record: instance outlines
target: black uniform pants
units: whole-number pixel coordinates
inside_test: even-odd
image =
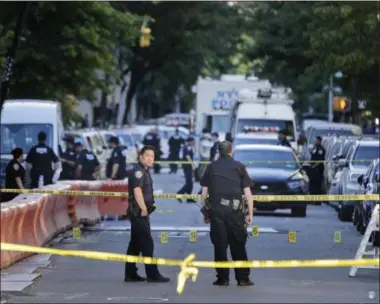
[[[31,189],[38,188],[39,186],[39,178],[42,174],[44,182],[44,186],[48,185],[53,184],[53,173],[50,173],[46,174],[42,173],[40,174],[31,174]]]
[[[183,167],[183,171],[185,176],[185,184],[178,192],[178,194],[191,194],[193,189],[193,173],[191,165],[190,167]]]
[[[161,165],[157,163],[154,163],[153,168],[154,173],[160,173],[161,167]],[[161,159],[160,155],[160,151],[159,150],[156,154],[155,152],[155,159],[156,161],[160,161]]]
[[[318,195],[323,194],[322,181],[323,183],[323,171],[321,171],[321,169],[317,167],[318,168],[313,168],[311,171],[310,178],[309,193],[312,195]]]
[[[138,256],[141,254],[145,257],[153,257],[154,248],[154,244],[153,239],[151,233],[149,216],[145,217],[138,216],[131,218],[131,236],[129,244],[127,251],[127,255],[131,255]],[[148,278],[156,278],[159,274],[157,265],[153,265],[145,264],[146,274]],[[125,276],[133,276],[137,274],[137,268],[135,263],[125,263]]]
[[[175,152],[171,152],[169,155],[169,160],[172,161],[179,161],[179,153]],[[172,164],[172,162],[169,166],[170,168],[170,172],[172,173],[176,173],[178,169],[178,165],[176,164]]]
[[[214,247],[214,257],[216,262],[221,261],[228,261],[227,254],[228,245],[230,248],[231,256],[234,261],[247,261],[248,259],[246,249],[247,233],[244,215],[240,212],[236,212],[230,207],[220,205],[215,208],[213,207],[210,214],[210,233],[211,241]],[[237,281],[245,281],[249,279],[250,272],[250,268],[235,268],[235,277]],[[225,281],[229,281],[229,268],[216,268],[217,276],[218,280]]]

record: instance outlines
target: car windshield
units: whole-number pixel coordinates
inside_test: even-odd
[[[43,131],[47,134],[47,138],[46,143],[49,147],[53,147],[53,126],[50,124],[1,124],[1,154],[10,154],[13,149],[17,147],[23,149],[24,153],[28,153],[31,148],[38,143],[37,137],[39,132]]]
[[[238,119],[238,125],[237,132],[245,133],[256,132],[270,132],[277,133],[280,131],[285,131],[287,136],[291,140],[295,139],[293,122],[291,121],[280,120],[258,119]]]
[[[133,146],[133,140],[131,135],[127,134],[123,133],[125,134],[118,134],[118,137],[122,139],[125,145],[129,148]]]
[[[142,142],[142,138],[141,134],[137,133],[132,134],[133,137],[135,142],[137,143],[141,143]]]
[[[233,155],[236,160],[244,163],[247,167],[256,168],[272,168],[288,170],[296,170],[300,167],[298,162],[294,155],[291,151],[282,151],[266,149],[254,149],[250,150],[236,150]],[[291,163],[285,163],[289,161]],[[272,161],[274,163],[269,163]]]
[[[354,166],[368,167],[370,164],[372,160],[379,158],[379,151],[380,147],[378,146],[362,146],[360,145],[356,150],[355,154],[353,158],[354,162],[353,163]]]
[[[265,144],[276,145],[278,144],[278,140],[277,139],[259,138],[235,138],[233,143],[234,145],[235,146],[245,144]]]

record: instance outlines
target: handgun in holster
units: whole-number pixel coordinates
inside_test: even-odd
[[[208,196],[205,200],[205,206],[200,209],[200,211],[204,216],[209,218],[210,216],[209,200]]]
[[[153,205],[147,205],[147,208],[148,214],[152,214],[156,209],[157,208]]]

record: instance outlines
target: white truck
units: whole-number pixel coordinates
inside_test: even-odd
[[[239,92],[237,101],[230,112],[230,118],[229,132],[231,132],[232,138],[241,133],[269,133],[267,132],[277,133],[280,131],[285,131],[293,149],[298,152],[297,139],[297,134],[295,114],[292,107],[293,101],[290,97],[289,90],[282,88],[274,88],[270,89],[264,88],[258,89],[244,89]]]
[[[218,132],[220,140],[224,140],[229,127],[229,113],[238,97],[238,92],[245,88],[251,89],[266,88],[272,87],[268,81],[257,80],[259,79],[255,77],[246,79],[246,77],[241,75],[223,75],[220,80],[203,79],[199,79],[196,86],[196,105],[195,130],[196,134],[201,136],[198,149],[201,160],[209,160],[210,149],[213,145],[211,141],[211,132]],[[206,128],[208,132],[203,132]]]

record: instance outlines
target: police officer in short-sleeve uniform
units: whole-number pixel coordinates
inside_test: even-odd
[[[325,150],[322,144],[322,139],[320,136],[316,136],[315,144],[311,152],[311,161],[318,161],[315,163],[311,163],[310,182],[309,186],[309,190],[310,194],[314,195],[318,195],[322,194],[322,185],[323,179],[324,165],[323,161],[325,161]]]
[[[60,180],[73,180],[75,177],[75,173],[77,156],[74,147],[74,139],[72,136],[68,136],[63,140],[65,140],[67,148],[62,154],[60,158],[61,159],[62,167],[62,171],[60,176]]]
[[[227,249],[229,245],[233,261],[248,261],[246,249],[247,233],[247,226],[251,224],[253,212],[253,205],[252,196],[250,188],[253,184],[244,165],[232,158],[232,145],[229,141],[224,141],[219,144],[220,159],[209,164],[204,174],[201,179],[202,193],[202,203],[206,205],[205,199],[209,194],[209,199],[207,208],[209,208],[209,217],[205,217],[205,223],[210,222],[210,235],[214,248],[214,253],[215,261],[227,261]],[[235,268],[235,277],[239,286],[252,286],[253,282],[249,280],[250,268]],[[217,279],[213,284],[219,286],[225,286],[229,285],[229,269],[217,268]],[[247,202],[243,201],[242,195],[245,195]],[[245,207],[248,203],[248,213]]]
[[[131,236],[129,245],[127,251],[127,255],[139,256],[141,254],[145,257],[153,257],[154,247],[153,239],[151,234],[149,214],[154,211],[154,207],[153,184],[149,169],[154,163],[154,147],[146,146],[140,151],[139,162],[132,170],[129,179],[129,204],[127,213],[131,222]],[[139,282],[143,281],[164,283],[169,281],[169,279],[161,275],[158,269],[157,265],[153,265],[145,264],[147,278],[139,276],[137,272],[137,268],[135,263],[125,263],[125,282]]]
[[[119,138],[115,136],[112,136],[109,140],[109,144],[111,149],[113,149],[110,157],[108,160],[106,168],[106,174],[107,178],[111,179],[116,180],[124,179],[126,176],[126,157],[123,153],[122,149],[119,145]]]
[[[174,135],[169,138],[168,144],[170,149],[169,154],[169,160],[172,161],[179,161],[180,157],[180,152],[181,148],[184,143],[184,139],[179,135],[179,131],[177,128]],[[174,164],[170,164],[170,172],[168,173],[173,173],[175,174],[177,172],[178,166],[177,164],[173,163]]]
[[[215,161],[218,153],[218,146],[219,142],[218,137],[219,139],[219,134],[217,132],[213,132],[212,135],[212,140],[214,144],[213,145],[210,150],[210,161]]]
[[[155,161],[159,161],[161,157],[161,140],[159,135],[157,129],[154,128],[144,136],[143,140],[143,144],[147,146],[151,146],[155,148]],[[161,168],[160,164],[156,163],[155,163],[153,168],[155,174],[159,174]]]
[[[83,147],[81,143],[76,143],[75,145],[77,157],[76,164],[76,177],[81,180],[85,180],[90,181],[95,180],[94,174],[100,170],[100,164],[96,156],[93,152],[86,150],[88,149],[83,149]]]
[[[193,189],[193,174],[194,164],[184,164],[182,165],[185,178],[185,185],[176,193],[179,194],[191,194]],[[187,141],[187,143],[183,148],[183,156],[182,160],[188,162],[193,162],[194,158],[194,149],[195,141],[193,137],[189,137],[186,141]],[[187,199],[187,203],[192,203],[196,201],[192,199]],[[178,199],[178,201],[182,203],[182,199]]]
[[[8,164],[6,168],[5,185],[5,189],[24,189],[24,185],[25,170],[21,163],[22,163],[23,159],[23,150],[20,148],[15,148],[12,152],[13,158]],[[16,197],[19,193],[2,193],[1,197],[1,201],[4,202],[9,201]]]
[[[30,169],[31,184],[31,188],[37,188],[38,186],[40,176],[43,176],[44,185],[48,185],[53,183],[53,179],[54,173],[58,168],[59,163],[59,159],[53,149],[45,144],[47,136],[45,132],[41,131],[38,135],[38,144],[32,147],[27,156],[26,159],[27,164]],[[52,164],[54,164],[54,169],[53,171]]]

